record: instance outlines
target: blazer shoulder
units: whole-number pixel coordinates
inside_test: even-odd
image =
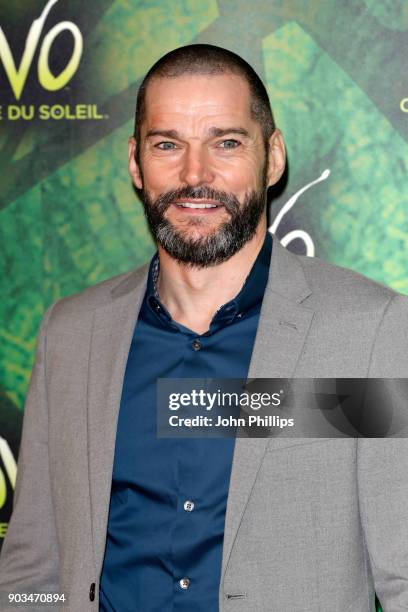
[[[104,304],[111,302],[114,297],[130,290],[138,285],[147,275],[149,267],[149,262],[137,268],[132,269],[124,273],[119,274],[86,288],[79,292],[61,299],[50,306],[49,310],[52,310],[49,325],[58,327],[62,324],[66,329],[68,324],[75,328],[81,327],[83,324],[87,325],[95,309]]]
[[[326,262],[316,257],[310,257],[295,255],[302,267],[306,279],[316,297],[317,301],[321,300],[326,306],[331,303],[337,309],[344,307],[355,312],[386,309],[392,303],[399,303],[404,310],[408,307],[408,297],[401,294],[389,287],[352,270]]]

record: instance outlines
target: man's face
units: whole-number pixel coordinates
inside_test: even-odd
[[[140,144],[132,138],[129,143],[129,158],[130,170],[135,186],[141,190],[146,214],[156,240],[174,259],[202,267],[226,261],[252,238],[261,223],[266,224],[265,201],[267,187],[277,181],[284,169],[284,150],[279,130],[274,134],[266,152],[260,124],[251,117],[249,87],[243,78],[233,74],[214,75],[186,75],[178,77],[153,79],[147,87],[145,106],[145,119],[141,127]],[[139,165],[134,156],[139,145]]]

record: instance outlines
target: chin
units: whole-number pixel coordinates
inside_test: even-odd
[[[195,239],[197,238],[204,237],[216,234],[219,231],[222,224],[219,223],[215,224],[202,224],[198,223],[196,224],[192,224],[188,226],[175,227],[178,232],[184,236]]]

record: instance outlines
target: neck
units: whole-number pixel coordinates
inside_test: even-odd
[[[160,298],[174,320],[199,334],[206,332],[215,313],[221,306],[235,297],[241,289],[255,261],[264,241],[266,230],[266,220],[259,224],[255,235],[238,252],[225,262],[217,265],[205,268],[193,268],[177,261],[173,258],[159,245],[160,271],[157,287]]]

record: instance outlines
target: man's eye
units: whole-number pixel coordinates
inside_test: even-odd
[[[175,148],[175,144],[171,142],[167,141],[163,142],[161,142],[156,145],[155,146],[161,150],[171,150],[171,149]]]
[[[232,149],[237,148],[240,144],[240,142],[234,139],[228,139],[221,142],[221,148],[226,149]]]

